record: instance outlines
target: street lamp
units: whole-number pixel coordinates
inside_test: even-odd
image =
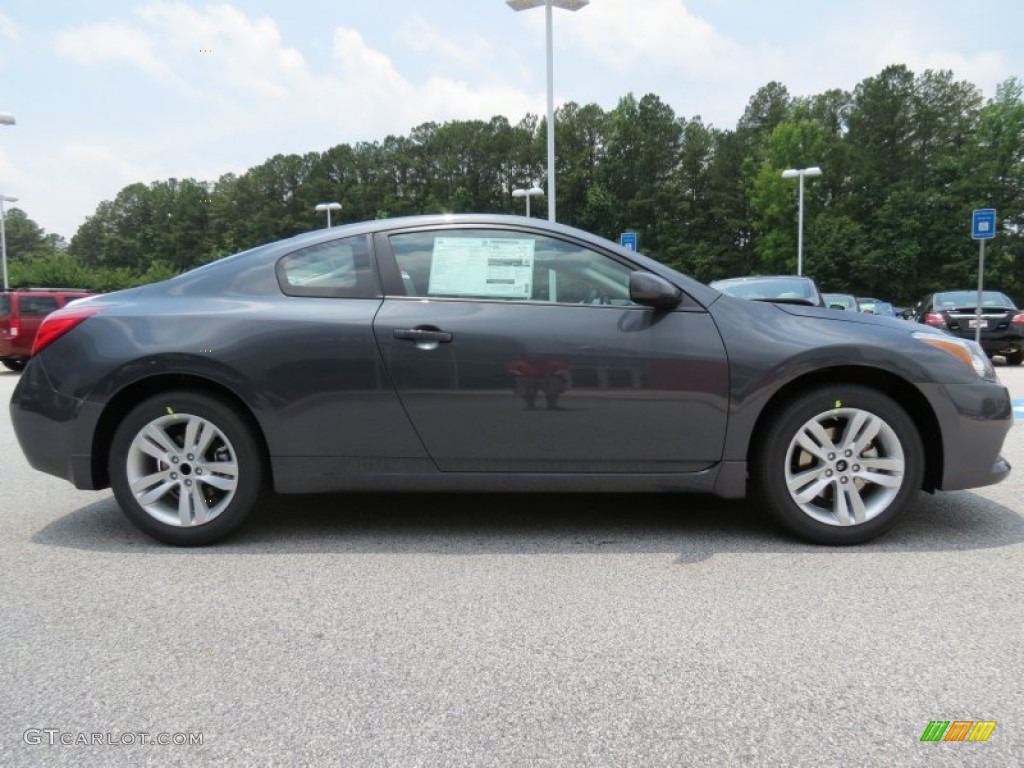
[[[553,56],[552,8],[556,7],[571,11],[577,11],[589,4],[589,0],[506,0],[506,4],[517,12],[543,6],[546,10],[546,47],[547,69],[547,173],[548,219],[555,222],[555,161],[554,136]]]
[[[795,178],[799,178],[798,217],[797,274],[802,276],[803,246],[804,195],[804,176],[813,177],[822,175],[822,170],[816,166],[800,169],[788,169],[782,172],[782,177],[786,179]]]
[[[4,203],[8,202],[12,203],[17,202],[18,198],[0,194],[0,260],[2,260],[3,291],[7,291],[9,287],[6,243]]]
[[[526,197],[526,217],[530,218],[530,198],[533,196],[543,195],[545,191],[536,185],[529,189],[514,189],[511,193],[513,197]]]
[[[320,203],[315,206],[315,210],[318,212],[327,212],[327,228],[331,228],[331,211],[337,211],[342,209],[341,204],[336,202],[330,202],[326,203]]]

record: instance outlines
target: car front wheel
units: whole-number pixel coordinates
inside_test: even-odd
[[[263,457],[252,428],[226,400],[200,392],[176,391],[149,398],[131,410],[116,429],[110,452],[109,471],[114,495],[127,517],[140,529],[162,542],[184,546],[205,545],[222,539],[240,527],[258,503],[265,477]]]
[[[811,542],[825,544],[854,544],[867,541],[889,530],[912,503],[922,486],[924,463],[922,441],[915,426],[903,408],[888,396],[867,387],[835,385],[800,394],[780,406],[764,433],[753,462],[754,500],[765,502],[778,520],[790,531]]]

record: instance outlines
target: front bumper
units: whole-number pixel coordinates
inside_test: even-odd
[[[942,387],[945,396],[930,398],[941,428],[943,454],[942,471],[938,489],[944,491],[968,489],[999,483],[1007,477],[1011,469],[1010,465],[1001,455],[1004,440],[1013,423],[1012,403],[1009,392],[1005,386],[997,382],[975,382],[968,384],[947,384]]]

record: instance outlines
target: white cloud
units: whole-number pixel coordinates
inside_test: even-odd
[[[16,42],[20,39],[20,36],[17,25],[6,15],[0,10],[0,40],[6,40]]]
[[[117,183],[127,184],[140,181],[146,183],[157,178],[160,169],[158,163],[154,162],[143,163],[135,162],[125,157],[124,147],[80,142],[69,142],[61,147],[49,161],[56,167],[66,168],[69,172],[87,174],[102,172],[110,177]]]
[[[316,69],[298,49],[287,45],[275,20],[247,15],[233,5],[194,6],[179,2],[156,2],[135,9],[131,16],[64,29],[55,34],[54,48],[61,57],[97,70],[95,80],[116,89],[124,74],[151,79],[153,87],[131,86],[135,98],[110,101],[99,120],[89,122],[95,132],[61,147],[39,172],[45,177],[62,179],[69,205],[47,223],[69,234],[100,199],[110,199],[123,185],[176,176],[214,180],[225,172],[241,172],[275,154],[325,149],[338,143],[379,140],[388,134],[403,135],[422,122],[507,116],[512,119],[544,109],[544,95],[490,82],[479,66],[473,66],[474,44],[447,42],[434,28],[414,18],[397,36],[401,42],[418,33],[426,62],[440,52],[456,72],[450,77],[433,61],[420,72],[407,63],[404,73],[394,58],[367,43],[360,31],[339,25],[329,32],[330,53]],[[93,199],[84,191],[94,187]]]
[[[401,22],[396,34],[396,43],[416,53],[437,56],[444,60],[463,67],[479,68],[482,62],[488,59],[494,44],[478,37],[473,37],[468,45],[464,41],[456,42],[440,33],[438,29],[425,20],[417,13]]]
[[[338,26],[333,32],[332,67],[321,73],[314,73],[302,53],[284,43],[276,23],[270,18],[250,18],[230,4],[198,8],[183,4],[161,2],[135,10],[136,23],[111,22],[90,25],[60,32],[55,43],[59,53],[83,64],[128,64],[189,98],[204,102],[204,120],[211,135],[233,133],[240,124],[271,126],[319,126],[322,133],[339,137],[337,141],[374,140],[387,133],[403,133],[422,121],[472,117],[488,118],[495,114],[522,115],[543,105],[543,96],[529,95],[517,89],[435,75],[416,81],[400,72],[391,57],[367,44],[358,30]],[[472,50],[446,41],[423,21],[412,20],[399,39],[419,33],[423,51],[440,51],[476,76]]]
[[[21,33],[17,25],[0,10],[0,64],[13,59],[13,55],[17,50],[19,53],[22,48],[22,38]],[[5,108],[1,104],[0,109]]]
[[[391,59],[382,53],[367,46],[358,31],[338,27],[334,36],[334,58],[339,67],[338,79],[332,83],[338,100],[336,104],[345,116],[345,120],[364,125],[370,132],[377,126],[378,132],[405,132],[423,122],[456,119],[488,119],[496,115],[504,115],[513,120],[544,104],[544,95],[530,95],[516,88],[489,83],[477,85],[447,77],[431,76],[420,82],[414,82],[399,72]]]
[[[989,92],[994,91],[994,86],[1007,77],[1008,67],[1004,57],[1000,53],[992,51],[982,51],[971,54],[945,49],[938,45],[929,46],[926,41],[913,39],[907,35],[891,33],[874,48],[873,64],[878,71],[893,63],[906,64],[916,75],[928,70],[950,70],[958,80],[966,80]]]
[[[816,83],[819,90],[830,87],[852,88],[865,78],[874,76],[890,65],[902,64],[918,75],[927,70],[951,70],[957,80],[966,80],[991,93],[995,85],[1007,77],[1012,69],[1003,54],[988,50],[968,51],[969,46],[955,47],[963,42],[956,39],[957,30],[930,4],[899,5],[881,0],[873,0],[856,9],[846,8],[827,18],[813,44],[805,50],[806,58],[816,66],[805,68],[803,72],[794,67],[790,73],[792,82],[803,80]],[[885,18],[885,24],[877,23],[879,18]]]
[[[276,23],[268,18],[250,19],[235,7],[228,5],[211,6],[201,11],[180,3],[158,3],[138,9],[135,14],[153,29],[160,31],[166,55],[180,68],[187,71],[200,81],[229,87],[236,94],[276,100],[284,100],[295,85],[301,86],[311,78],[301,52],[283,45]]]
[[[159,81],[172,86],[186,94],[195,95],[196,91],[174,72],[168,61],[159,53],[157,39],[145,31],[129,25],[113,22],[86,25],[58,32],[54,42],[56,52],[80,64],[92,65],[110,62],[130,64]]]
[[[633,0],[598,0],[570,17],[560,12],[554,22],[558,35],[567,37],[611,70],[629,70],[639,65],[646,66],[680,68],[692,76],[699,75],[718,79],[731,76],[748,64],[748,55],[738,43],[721,33],[709,22],[691,13],[682,0],[644,0],[642,5]]]
[[[57,147],[52,154],[32,162],[11,160],[0,150],[0,170],[6,183],[19,199],[17,205],[48,231],[70,238],[84,218],[95,210],[99,200],[113,198],[122,187],[137,182],[147,183],[161,177],[161,168],[154,162],[142,163],[126,159],[122,146],[94,144],[72,141]]]

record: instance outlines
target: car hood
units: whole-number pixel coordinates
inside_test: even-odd
[[[848,310],[826,308],[811,306],[800,306],[796,304],[771,304],[777,309],[788,314],[792,314],[802,317],[812,317],[838,323],[854,323],[861,326],[872,326],[892,329],[894,328],[921,333],[936,333],[943,336],[943,329],[907,321],[901,317],[892,317],[882,314],[872,314],[868,312],[852,312]]]

